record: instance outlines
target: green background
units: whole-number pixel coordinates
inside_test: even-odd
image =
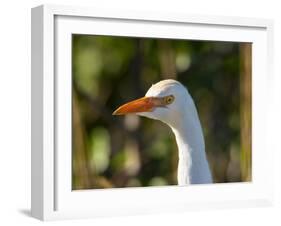
[[[245,62],[249,61],[250,49],[239,43],[225,42],[178,40],[79,35],[73,35],[72,40],[73,111],[73,168],[72,179],[73,189],[105,188],[114,187],[131,187],[159,185],[173,185],[177,183],[177,148],[174,136],[169,128],[160,122],[132,115],[124,116],[112,116],[112,112],[119,106],[124,103],[143,96],[151,85],[161,80],[170,78],[178,80],[187,87],[196,104],[204,134],[207,154],[214,182],[234,182],[247,181],[251,179],[251,152],[250,143],[251,137],[249,123],[251,119],[250,112],[250,82],[243,77],[250,77],[249,70],[245,70]]]

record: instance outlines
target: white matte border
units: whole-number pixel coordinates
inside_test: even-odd
[[[268,73],[269,31],[270,25],[269,21],[249,19],[222,17],[184,16],[159,15],[157,16],[146,13],[131,14],[131,13],[97,11],[86,9],[76,9],[69,7],[49,7],[44,7],[45,19],[46,29],[52,32],[43,34],[50,39],[44,46],[51,48],[54,43],[56,58],[54,71],[55,75],[54,83],[44,83],[45,92],[53,92],[54,84],[56,92],[54,110],[45,103],[54,103],[53,95],[48,96],[44,95],[44,105],[45,109],[44,124],[45,132],[49,138],[54,137],[51,125],[46,128],[47,118],[52,119],[54,112],[56,113],[55,126],[56,130],[55,143],[56,150],[52,149],[52,145],[46,144],[43,154],[47,156],[43,160],[44,166],[44,175],[49,175],[42,180],[53,183],[44,184],[43,218],[49,219],[120,215],[208,208],[213,207],[230,207],[256,205],[268,203],[272,200],[272,178],[268,177],[272,163],[271,154],[263,138],[266,134],[266,107]],[[71,37],[72,33],[86,34],[145,37],[231,41],[240,42],[253,42],[253,48],[253,129],[253,170],[253,183],[238,183],[203,185],[195,185],[187,187],[170,186],[162,187],[107,189],[76,191],[71,191],[71,83]],[[44,74],[46,80],[51,82],[54,77],[52,70],[52,56],[45,56],[44,66],[51,66]],[[50,18],[54,19],[54,23],[50,25]],[[189,21],[193,23],[185,23]],[[50,37],[54,32],[54,36]]]

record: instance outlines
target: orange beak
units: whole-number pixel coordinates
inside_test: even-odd
[[[113,112],[113,115],[122,115],[126,114],[144,112],[148,112],[152,111],[156,104],[153,97],[144,97],[127,103],[119,107],[118,109]]]

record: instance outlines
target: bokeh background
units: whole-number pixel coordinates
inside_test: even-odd
[[[173,185],[177,184],[177,166],[178,156],[176,142],[170,129],[161,122],[133,115],[123,116],[112,116],[112,112],[119,106],[124,103],[143,96],[153,83],[170,78],[178,80],[187,87],[196,104],[203,129],[205,139],[206,151],[214,181],[218,183],[251,181],[251,44],[247,43],[157,39],[84,35],[73,35],[72,40],[73,109],[72,116],[73,155],[72,162],[72,189],[88,189],[99,188]]]

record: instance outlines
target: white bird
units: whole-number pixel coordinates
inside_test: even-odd
[[[178,174],[177,172],[178,185],[182,186],[192,184],[199,184],[212,183],[212,178],[205,152],[205,146],[203,134],[197,111],[192,98],[185,87],[179,82],[174,80],[168,79],[159,82],[151,86],[144,97],[125,104],[119,107],[113,114],[114,115],[135,114],[164,122],[166,124],[171,128],[175,136],[178,148]]]

